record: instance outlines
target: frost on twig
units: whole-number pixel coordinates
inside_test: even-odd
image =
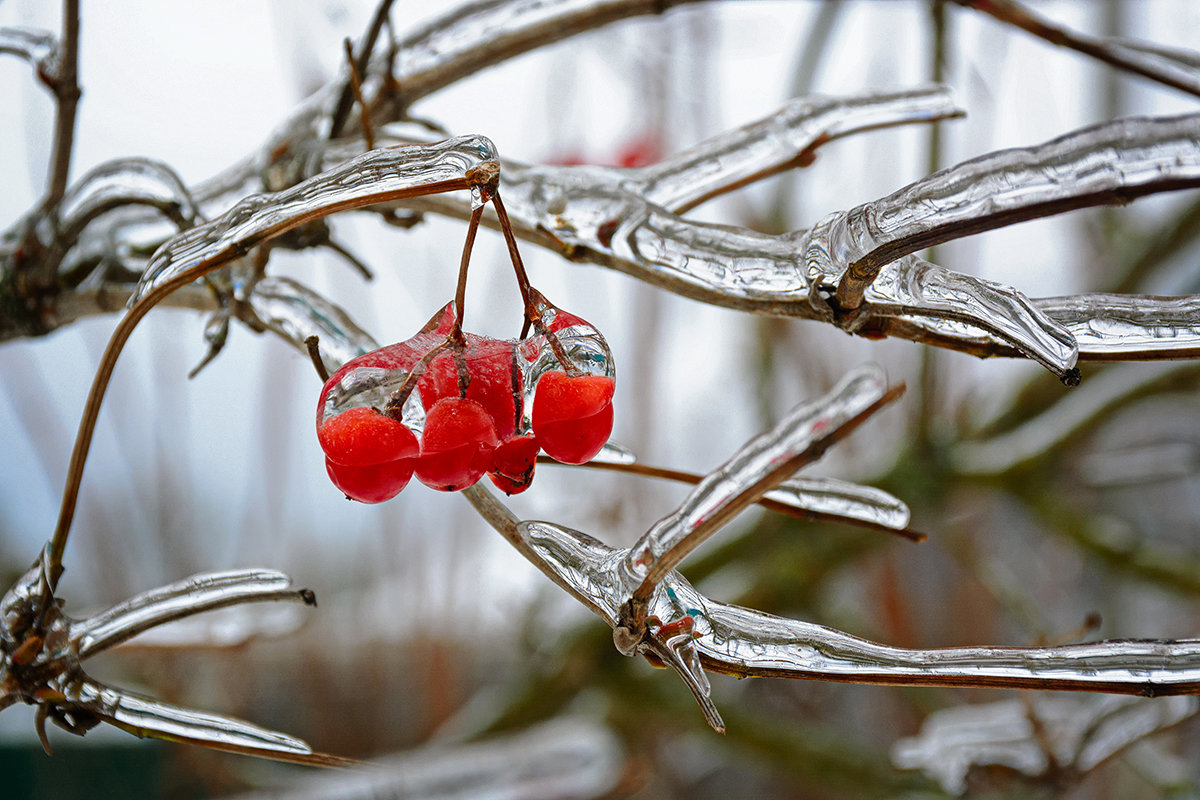
[[[103,721],[138,736],[190,742],[217,749],[318,765],[346,764],[345,760],[316,753],[301,740],[229,717],[179,707],[108,686],[89,677],[81,667],[85,660],[153,628],[211,610],[253,602],[296,601],[315,606],[315,597],[309,589],[293,590],[289,577],[272,570],[243,570],[199,575],[131,597],[108,610],[79,621],[66,616],[52,589],[54,568],[48,549],[0,600],[0,709],[19,702],[37,706],[38,733],[45,748],[50,749],[44,726],[47,719],[67,731],[82,735]]]

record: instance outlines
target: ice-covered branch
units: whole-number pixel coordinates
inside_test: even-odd
[[[657,584],[692,551],[754,501],[802,467],[818,459],[832,445],[900,393],[888,390],[881,370],[859,371],[848,376],[826,398],[796,407],[772,429],[748,442],[728,461],[708,474],[673,512],[656,523],[630,549],[624,568],[632,580],[640,581],[630,596],[634,605],[630,619],[622,621],[629,631],[626,649],[632,651],[643,633],[644,609]]]
[[[712,137],[658,163],[639,169],[617,170],[622,184],[637,193],[643,200],[680,214],[712,197],[780,172],[809,164],[820,146],[839,138],[887,127],[955,118],[965,113],[954,104],[952,92],[946,86],[931,86],[913,90],[874,93],[844,97],[815,96],[796,98],[768,117]]]
[[[814,229],[814,238],[824,239],[830,263],[808,263],[827,279],[838,279],[837,300],[843,310],[855,309],[861,304],[864,292],[884,265],[900,257],[949,240],[1030,219],[1095,205],[1124,203],[1147,194],[1200,185],[1200,115],[1192,114],[1175,117],[1122,119],[1080,129],[1038,146],[997,151],[940,171],[886,197],[858,207]]]
[[[716,729],[723,726],[710,698],[705,670],[740,676],[797,678],[881,684],[998,687],[1092,691],[1120,694],[1164,695],[1200,693],[1200,640],[1117,640],[1043,647],[969,647],[938,649],[906,649],[871,642],[830,628],[718,602],[701,595],[675,570],[666,573],[654,586],[641,615],[647,624],[641,631],[630,630],[631,600],[646,570],[636,569],[646,548],[642,541],[630,548],[613,548],[580,531],[544,521],[519,521],[486,490],[477,486],[465,492],[482,516],[542,571],[611,626],[619,648],[626,652],[640,652],[677,670]],[[843,395],[849,392],[861,400],[880,399],[883,385],[878,373],[870,370],[850,376],[842,387],[811,406],[831,410],[845,406]],[[701,488],[706,496],[723,497],[753,490],[759,472],[718,469]],[[752,459],[762,446],[757,439],[728,462],[735,465]],[[685,517],[690,508],[703,506],[690,497],[667,520]]]
[[[86,675],[81,662],[133,637],[164,624],[215,609],[248,603],[289,601],[315,605],[315,595],[308,589],[293,589],[289,577],[273,570],[243,570],[200,575],[134,596],[97,615],[79,621],[66,616],[52,591],[57,571],[47,546],[42,555],[0,600],[0,709],[19,702],[37,706],[38,734],[46,750],[51,749],[43,726],[47,718],[69,732],[81,735],[102,721],[137,735],[194,743],[215,749],[324,766],[346,765],[347,760],[314,752],[304,741],[230,717],[174,706],[102,684]]]

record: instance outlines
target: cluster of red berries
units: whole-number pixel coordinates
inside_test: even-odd
[[[474,485],[485,473],[504,493],[517,494],[530,486],[539,451],[563,463],[581,464],[596,456],[607,440],[613,425],[614,372],[610,350],[598,330],[583,320],[555,307],[533,292],[533,336],[519,340],[502,340],[466,333],[455,339],[457,312],[452,302],[412,338],[355,358],[330,377],[320,395],[316,429],[331,480],[348,498],[371,504],[386,501],[401,491],[413,476],[434,490],[455,491]]]

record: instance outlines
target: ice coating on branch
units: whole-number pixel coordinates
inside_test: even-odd
[[[900,769],[921,769],[951,794],[965,793],[968,774],[973,767],[1005,766],[1032,777],[1047,775],[1053,770],[1076,769],[1081,776],[1142,738],[1174,725],[1195,714],[1200,704],[1196,697],[1173,697],[1154,700],[1109,696],[1092,697],[1082,696],[1039,695],[1027,698],[949,708],[936,711],[925,719],[919,735],[898,740],[891,750],[892,763]]]
[[[904,502],[887,492],[871,487],[831,478],[796,477],[782,482],[762,496],[767,499],[786,504],[800,510],[810,511],[864,522],[896,530],[903,530],[909,523],[911,515],[908,506]]]
[[[873,312],[935,319],[940,314],[944,320],[963,322],[982,329],[1001,341],[1010,342],[1025,354],[1060,375],[1075,366],[1078,356],[1077,342],[1071,331],[1053,319],[1021,293],[1011,287],[942,268],[914,256],[906,256],[884,266],[864,295]],[[964,313],[964,309],[971,309],[973,313]]]
[[[1074,296],[1043,298],[1032,301],[1035,307],[1069,331],[1079,344],[1080,352],[1102,357],[1129,358],[1139,353],[1182,358],[1200,356],[1200,296],[1163,297],[1135,295],[1087,294]]]
[[[1114,640],[1047,647],[963,647],[928,650],[898,648],[865,640],[835,629],[714,601],[698,593],[678,572],[672,572],[655,587],[647,613],[665,623],[689,617],[690,634],[674,644],[694,649],[694,657],[683,661],[735,675],[852,680],[856,682],[907,685],[986,686],[1110,692],[1120,694],[1176,695],[1200,693],[1200,640]],[[528,521],[515,526],[541,564],[611,626],[615,626],[632,583],[622,563],[630,551],[606,545],[581,532],[548,522]],[[702,684],[694,674],[686,678],[692,686]],[[658,626],[651,625],[647,635],[652,638]]]
[[[281,192],[247,196],[219,218],[196,227],[164,244],[149,262],[130,304],[152,291],[199,268],[221,264],[241,256],[259,244],[305,222],[339,211],[402,198],[440,187],[469,189],[466,172],[498,158],[491,142],[483,136],[462,136],[425,146],[414,145],[379,148],[347,161]]]
[[[68,701],[83,707],[102,708],[107,722],[141,738],[147,736],[176,741],[188,741],[224,749],[264,751],[304,755],[314,752],[306,742],[290,735],[267,729],[230,717],[184,708],[111,688],[88,678],[73,684],[67,694]]]
[[[139,594],[103,612],[72,625],[72,635],[76,642],[79,656],[85,658],[116,645],[150,629],[185,616],[252,601],[295,600],[300,598],[287,575],[273,570],[237,570],[197,575],[182,581]]]
[[[704,143],[655,167],[633,171],[588,167],[508,168],[506,188],[514,218],[550,233],[573,258],[594,261],[695,299],[754,312],[821,319],[873,335],[899,335],[974,352],[1003,352],[1007,347],[1033,357],[1065,378],[1079,353],[1090,358],[1143,358],[1200,353],[1200,314],[1193,299],[1131,298],[1115,302],[1115,315],[1085,297],[1030,301],[1016,291],[903,256],[928,245],[1022,220],[1091,205],[1124,202],[1143,194],[1200,185],[1200,115],[1120,120],[1083,129],[1035,147],[1000,151],[951,167],[877,201],[826,217],[810,230],[773,236],[738,227],[691,221],[645,199],[644,173],[670,169],[670,179],[660,176],[662,196],[681,207],[710,193],[717,186],[731,187],[755,170],[768,174],[779,167],[788,149],[774,146],[786,139],[761,133],[787,117],[786,109],[774,118],[734,131],[727,142]],[[764,155],[759,161],[723,161],[712,154],[735,149],[738,142]],[[876,95],[875,100],[901,113],[920,106],[893,95]],[[872,294],[852,313],[847,313],[878,271]],[[851,285],[851,305],[834,299],[840,283]],[[852,265],[864,274],[858,280],[847,278]],[[869,109],[870,97],[857,100]]]
[[[58,39],[53,33],[43,30],[18,27],[0,28],[0,54],[14,55],[26,61],[38,71],[49,76],[55,76],[59,68],[60,50]]]
[[[819,625],[777,617],[749,609],[709,601],[705,607],[713,634],[696,640],[702,654],[722,664],[739,665],[741,674],[831,678],[852,677],[859,682],[1021,687],[1154,695],[1191,694],[1200,691],[1200,640],[1113,640],[1048,647],[964,647],[913,651],[874,643]]]
[[[768,117],[712,137],[675,156],[627,175],[623,180],[634,185],[647,202],[677,212],[719,192],[815,157],[815,148],[833,139],[877,128],[950,118],[964,113],[954,104],[951,90],[943,85],[893,92],[881,92],[845,97],[810,96],[794,99]]]
[[[292,279],[268,276],[257,281],[251,286],[247,300],[254,314],[269,328],[300,350],[304,350],[306,338],[318,335],[321,358],[327,369],[332,373],[349,360],[379,347],[374,340],[354,322],[344,310],[307,287]]]
[[[289,577],[273,570],[242,570],[198,575],[132,597],[93,617],[77,621],[65,615],[51,588],[49,546],[41,558],[5,593],[0,605],[0,709],[19,701],[39,706],[38,734],[49,750],[43,724],[47,718],[68,731],[81,735],[103,721],[137,735],[195,742],[220,749],[263,754],[310,756],[313,750],[301,740],[229,717],[175,706],[104,685],[87,676],[80,662],[150,629],[211,610],[252,602],[289,601],[315,605],[313,592],[293,589]]]
[[[698,491],[631,548],[614,548],[578,530],[545,521],[520,521],[480,486],[464,492],[482,516],[537,566],[613,628],[615,644],[626,654],[642,653],[673,668],[687,684],[713,727],[721,729],[720,717],[709,698],[705,670],[743,676],[824,679],[902,685],[989,686],[1153,695],[1200,694],[1200,640],[1113,640],[1045,647],[963,647],[928,650],[899,648],[873,642],[827,627],[714,601],[700,594],[672,567],[652,582],[646,565],[674,567],[690,543],[685,541],[689,521],[696,520],[701,529],[717,516],[690,515],[698,509],[719,512],[722,500],[737,490],[726,485],[741,478],[743,492],[756,480],[757,469],[730,469],[753,462],[767,441],[788,441],[788,423],[781,430],[757,438],[705,481],[723,492]],[[823,399],[800,408],[797,429],[816,435],[829,426],[848,428],[861,420],[852,413],[868,414],[884,396],[882,375],[871,369],[858,372]],[[768,484],[762,490],[789,492],[797,500],[836,511],[831,498],[842,490],[838,483],[793,479],[777,486]],[[898,526],[907,524],[907,510],[897,501],[875,521]],[[847,513],[869,490],[854,486],[839,513]],[[637,628],[635,600],[645,588],[644,627]],[[889,506],[887,496],[865,498],[868,505]],[[663,542],[677,544],[675,552],[662,547]],[[830,433],[822,448],[837,441]],[[813,498],[804,497],[803,490],[816,490]]]
[[[840,281],[838,296],[844,308],[858,307],[851,300],[865,289],[882,265],[914,251],[961,236],[965,228],[973,233],[1079,207],[1107,203],[1126,202],[1141,195],[1170,188],[1200,185],[1200,114],[1172,117],[1123,119],[1083,128],[1037,146],[997,151],[947,168],[878,200],[847,211],[841,224],[830,226],[829,263],[810,262],[809,270],[819,269],[825,282]]]
[[[887,387],[885,376],[880,368],[871,364],[848,375],[826,396],[798,407],[787,415],[776,427],[750,441],[724,464],[706,476],[674,511],[655,524],[631,549],[624,567],[638,580],[653,581],[675,567],[683,558],[740,510],[795,471],[803,463],[802,456],[812,454],[807,460],[814,460],[822,454],[826,440],[869,411],[884,398]]]
[[[73,241],[90,221],[101,214],[123,206],[140,205],[154,207],[180,227],[187,227],[196,221],[199,211],[189,192],[175,171],[165,164],[151,159],[129,158],[106,162],[91,170],[67,191],[58,209],[59,227],[67,241]]]

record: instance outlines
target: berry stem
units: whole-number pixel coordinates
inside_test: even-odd
[[[317,373],[323,383],[328,382],[330,375],[324,364],[319,352],[319,338],[316,334],[305,338],[305,343],[308,354]]]
[[[456,315],[450,338],[460,344],[464,341],[462,330],[462,321],[465,315],[465,301],[467,277],[471,253],[483,212],[483,205],[472,210],[462,254],[455,297]]]
[[[532,320],[532,288],[523,264],[516,242],[516,238],[497,186],[492,191],[492,200],[506,243],[528,319]]]
[[[451,337],[431,349],[415,364],[399,387],[391,394],[385,407],[383,413],[397,420],[402,421],[404,405],[428,366],[436,356],[448,348],[455,347],[455,343]]]
[[[555,333],[545,328],[539,310],[534,306],[537,301],[546,302],[544,297],[531,285],[520,254],[510,220],[500,195],[498,185],[492,191],[492,201],[503,233],[525,309],[525,317],[520,336],[524,340],[529,332],[531,326],[541,335],[545,336],[555,356],[569,376],[577,376],[584,373],[568,357]]]

